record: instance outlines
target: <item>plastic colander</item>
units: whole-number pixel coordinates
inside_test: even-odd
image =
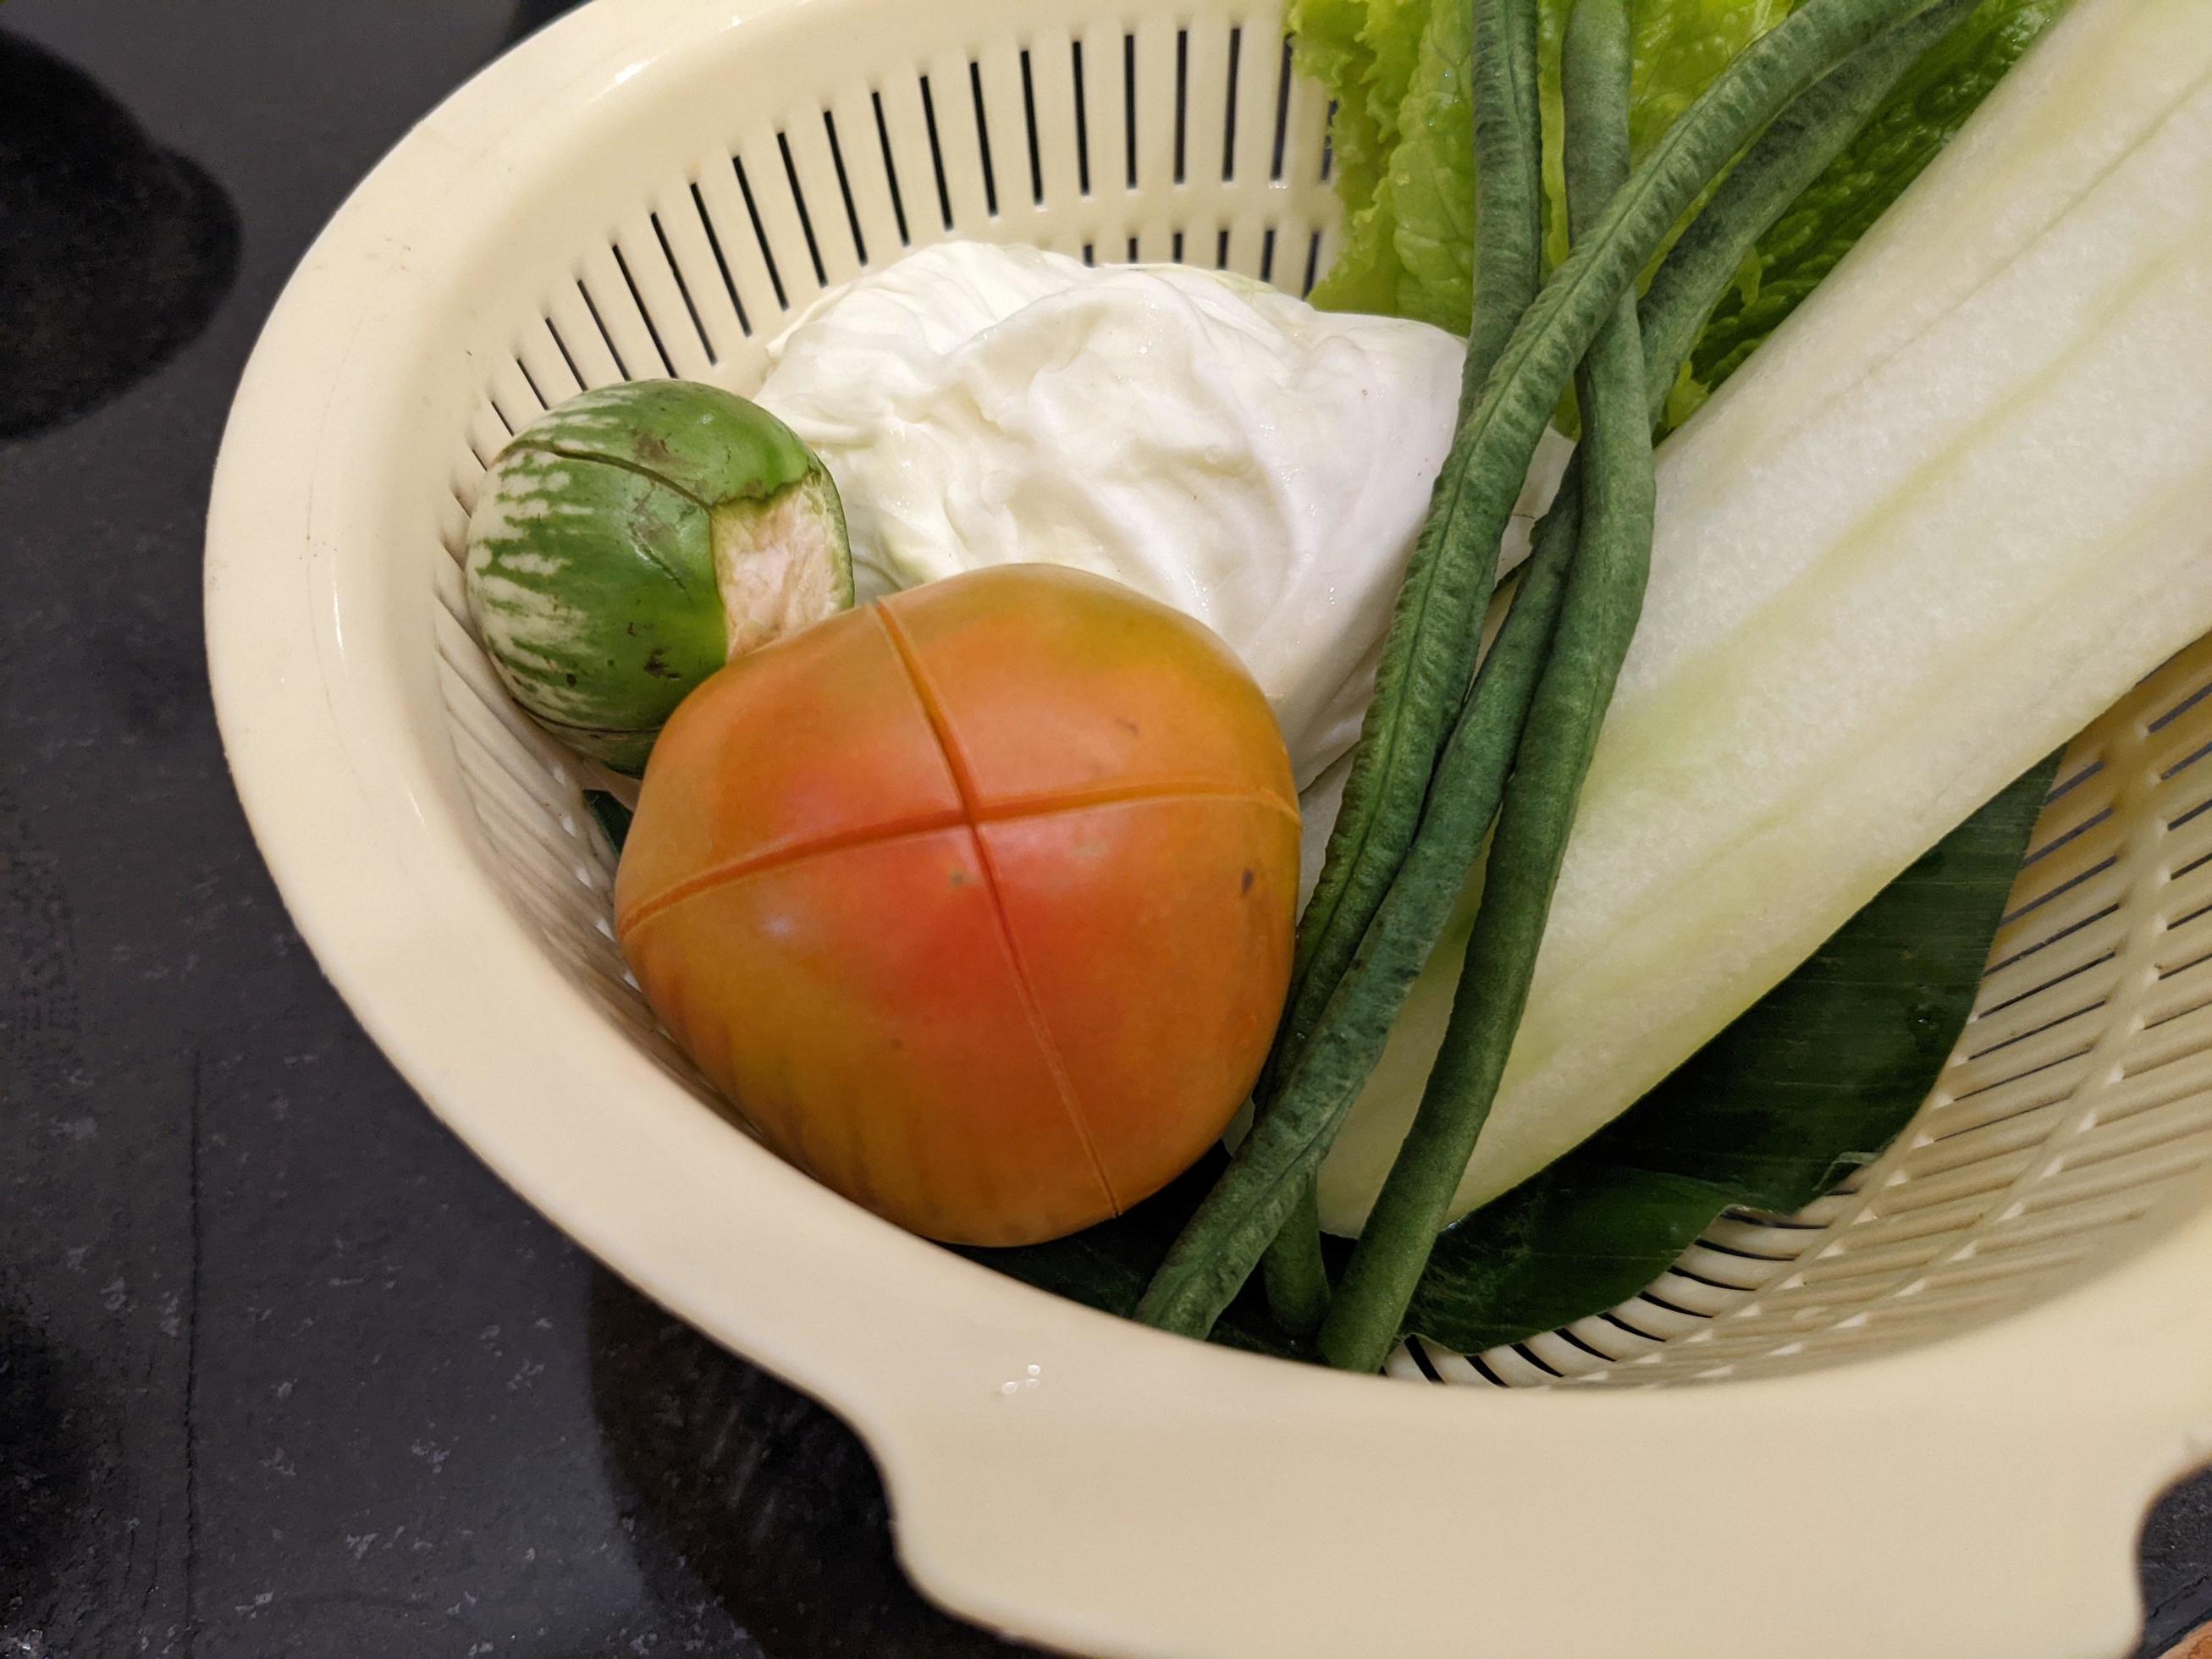
[[[866,1437],[887,1477],[902,1561],[927,1591],[965,1613],[1085,1654],[1825,1656],[2012,1659],[2124,1652],[2136,1625],[2132,1546],[2148,1498],[2212,1443],[2212,647],[2171,662],[2075,745],[2003,925],[1977,1017],[1938,1091],[1887,1156],[1799,1217],[1729,1216],[1644,1297],[1557,1334],[1478,1356],[1400,1352],[1393,1380],[1338,1376],[1168,1338],[1034,1291],[883,1224],[799,1176],[747,1138],[655,1028],[611,938],[611,853],[580,802],[578,767],[507,702],[470,633],[457,561],[485,462],[548,401],[619,378],[678,374],[753,385],[769,340],[821,289],[950,234],[1036,242],[1097,260],[1176,259],[1232,268],[1299,293],[1328,262],[1335,232],[1322,94],[1291,72],[1278,10],[1259,0],[600,0],[502,58],[420,125],[362,186],[302,264],[252,361],[224,443],[210,517],[207,573],[210,667],[229,758],[259,841],[300,927],[366,1026],[441,1117],[533,1204],[660,1303],[829,1402]]]

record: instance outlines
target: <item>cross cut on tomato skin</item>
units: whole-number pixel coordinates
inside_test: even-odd
[[[732,662],[684,702],[655,747],[617,883],[617,933],[647,997],[678,1042],[772,1146],[833,1188],[912,1231],[956,1243],[1012,1244],[1058,1236],[1114,1214],[1161,1188],[1215,1140],[1257,1075],[1288,983],[1299,848],[1299,822],[1287,755],[1265,699],[1226,647],[1195,622],[1113,583],[1054,566],[996,567],[901,593]]]

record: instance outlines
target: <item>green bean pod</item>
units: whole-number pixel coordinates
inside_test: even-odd
[[[1459,418],[1462,424],[1478,403],[1489,374],[1542,283],[1543,191],[1539,88],[1537,0],[1473,0],[1468,77],[1475,157],[1476,213],[1474,307],[1463,370]],[[1346,877],[1357,855],[1340,847],[1334,828],[1322,876],[1301,921],[1287,1010],[1255,1095],[1267,1101],[1348,968],[1369,918],[1345,902]],[[1329,1293],[1310,1182],[1296,1224],[1285,1228],[1267,1258],[1267,1287],[1273,1315],[1288,1329],[1307,1333],[1319,1325]],[[1464,461],[1449,455],[1436,487],[1438,499],[1460,485]],[[1423,536],[1443,522],[1434,504]]]
[[[1323,1358],[1340,1368],[1371,1372],[1386,1358],[1499,1082],[1522,1015],[1585,772],[1642,608],[1652,538],[1655,475],[1637,305],[1625,294],[1592,344],[1577,380],[1583,423],[1579,532],[1551,641],[1503,795],[1484,885],[1445,1038],[1418,1111],[1354,1250],[1319,1338]],[[1627,176],[1631,28],[1625,0],[1576,0],[1565,30],[1562,72],[1566,138],[1565,159],[1571,232],[1584,234]]]

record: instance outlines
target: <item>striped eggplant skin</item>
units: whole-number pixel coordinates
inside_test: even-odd
[[[640,771],[661,726],[688,692],[734,655],[818,621],[852,604],[853,576],[843,516],[834,484],[818,459],[781,421],[744,398],[700,383],[665,380],[611,386],[562,403],[518,433],[493,465],[470,521],[465,585],[470,612],[500,678],[524,708],[574,749],[620,771]]]

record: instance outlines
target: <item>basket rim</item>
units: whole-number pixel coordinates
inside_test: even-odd
[[[1378,1652],[1428,1640],[1753,1653],[1794,1607],[1822,1607],[1804,1652],[2117,1652],[2136,1628],[2133,1530],[2158,1486],[2212,1452],[2212,1205],[2175,1205],[2157,1237],[2088,1283],[1963,1335],[1813,1372],[1691,1390],[1497,1392],[1395,1387],[1175,1340],[1030,1289],[866,1217],[697,1108],[556,964],[484,877],[434,690],[423,607],[395,605],[375,480],[407,422],[406,370],[450,319],[447,277],[487,237],[482,210],[551,167],[559,149],[531,123],[556,105],[619,123],[684,54],[764,51],[882,0],[597,0],[499,58],[426,118],[364,180],[301,263],[256,346],[226,429],[210,501],[205,568],[209,668],[228,757],[252,830],[299,930],[366,1029],[432,1109],[513,1188],[616,1272],[701,1329],[817,1395],[854,1424],[884,1468],[906,1568],[946,1604],[1021,1633],[1095,1653],[1339,1652],[1346,1629]],[[945,0],[946,20],[979,32],[1089,14],[1077,0]],[[1734,1525],[1746,1496],[1819,1492],[1784,1528]],[[1694,1588],[1724,1529],[1728,1596]],[[1883,1573],[1882,1597],[1847,1596]]]

